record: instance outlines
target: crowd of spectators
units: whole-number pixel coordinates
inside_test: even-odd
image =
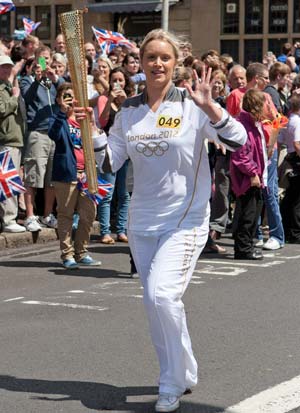
[[[221,146],[208,143],[212,181],[210,234],[205,251],[222,254],[227,251],[218,241],[225,232],[232,231],[235,242],[235,259],[263,259],[262,253],[255,248],[274,250],[284,247],[285,242],[300,243],[300,76],[299,72],[300,56],[299,44],[283,44],[281,55],[277,57],[271,52],[266,53],[261,62],[253,62],[245,68],[226,53],[222,55],[216,50],[209,50],[198,56],[193,54],[192,44],[184,40],[181,45],[181,55],[174,75],[174,85],[183,88],[186,81],[193,86],[193,70],[201,77],[202,68],[212,68],[212,98],[233,116],[238,118],[251,136],[248,147],[233,156]],[[30,35],[20,42],[4,37],[0,42],[0,151],[8,149],[16,167],[20,172],[26,191],[24,195],[10,198],[0,204],[1,231],[14,233],[39,231],[43,226],[57,228],[57,197],[54,189],[53,162],[55,151],[55,139],[49,137],[49,121],[62,107],[62,94],[56,95],[62,84],[70,81],[64,35],[58,34],[53,49],[42,44],[37,37]],[[114,116],[126,98],[142,92],[145,86],[145,76],[140,65],[138,44],[131,48],[116,46],[106,57],[95,39],[85,44],[89,104],[93,109],[97,126],[107,132],[114,121]],[[112,244],[116,241],[111,232],[111,224],[114,223],[118,241],[127,242],[126,227],[128,206],[130,199],[127,183],[130,166],[129,159],[116,174],[104,174],[102,178],[112,183],[115,189],[98,205],[97,218],[100,223],[99,243]],[[271,122],[284,115],[289,118],[288,127],[276,130],[276,138]],[[76,204],[72,213],[76,217]],[[253,155],[259,151],[259,158]]]

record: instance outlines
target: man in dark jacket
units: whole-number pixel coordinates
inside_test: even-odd
[[[27,230],[32,232],[41,230],[39,218],[34,215],[34,201],[37,188],[44,188],[45,203],[44,208],[44,215],[41,219],[42,224],[51,227],[56,228],[57,222],[53,214],[53,208],[55,197],[53,186],[51,184],[52,164],[55,145],[48,135],[48,122],[53,113],[56,95],[56,88],[65,81],[56,75],[53,69],[50,68],[51,60],[51,50],[46,46],[42,46],[36,52],[34,72],[30,75],[23,77],[20,83],[21,92],[25,102],[27,111],[27,121],[29,134],[24,157],[24,168],[26,192],[25,197],[26,211],[27,217],[24,223]]]

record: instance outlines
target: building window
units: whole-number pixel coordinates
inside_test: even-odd
[[[19,30],[24,30],[23,17],[30,18],[30,7],[18,7],[16,8],[15,17],[15,28]]]
[[[270,1],[269,14],[269,33],[287,33],[288,10],[288,0],[272,0],[274,1]]]
[[[269,39],[268,44],[268,50],[272,51],[276,56],[279,56],[281,53],[281,49],[283,44],[289,41],[287,40],[289,39],[283,38],[281,39]]]
[[[11,31],[10,30],[10,15],[9,13],[5,13],[7,14],[0,15],[0,35],[5,36],[5,35],[9,35]]]
[[[293,29],[294,33],[300,32],[300,4],[299,0],[294,0],[294,18],[294,22]]]
[[[239,32],[239,1],[237,0],[222,0],[221,13],[221,30],[222,34],[238,34]]]
[[[263,32],[263,0],[248,0],[246,9],[245,14],[245,33],[250,34],[258,34]]]
[[[68,4],[69,5],[65,4],[67,5],[56,5],[56,35],[60,33],[61,33],[61,29],[59,21],[59,14],[60,14],[71,11],[72,10],[72,6]]]
[[[37,22],[41,22],[41,24],[36,31],[37,36],[41,39],[50,39],[51,35],[51,29],[50,31],[51,23],[51,15],[50,6],[37,6],[36,9],[36,20]]]
[[[225,53],[230,55],[236,63],[237,61],[238,63],[239,55],[239,41],[237,40],[221,40],[221,54]]]
[[[244,45],[245,54],[244,59],[244,63],[245,67],[254,62],[262,62],[262,40],[258,40],[248,39],[250,40],[245,40]]]

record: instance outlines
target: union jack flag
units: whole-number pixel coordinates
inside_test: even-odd
[[[13,10],[16,8],[14,4],[11,0],[1,0],[0,3],[0,15],[4,14]]]
[[[91,194],[88,190],[88,186],[86,176],[84,173],[81,179],[82,180],[78,180],[77,187],[78,190],[82,192],[96,204],[94,205],[98,205],[113,188],[112,184],[98,177],[98,193],[96,194]]]
[[[0,152],[0,202],[4,201],[8,198],[15,196],[26,191],[22,184],[21,178],[18,174],[8,150]]]
[[[27,17],[23,17],[23,23],[26,34],[27,35],[29,35],[32,31],[36,30],[41,23],[42,22],[35,22],[29,18]]]
[[[116,32],[103,29],[95,28],[97,27],[92,26],[92,29],[95,36],[104,54],[108,54],[116,45],[125,46],[129,48],[133,47],[133,45],[123,34]]]

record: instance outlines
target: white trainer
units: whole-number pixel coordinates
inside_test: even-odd
[[[52,213],[45,217],[40,217],[40,220],[42,224],[50,228],[52,228],[56,229],[57,227],[57,220],[53,214]]]
[[[263,246],[263,249],[266,250],[277,250],[283,248],[283,244],[282,246],[275,238],[269,238]]]
[[[27,231],[32,232],[40,231],[42,229],[40,223],[39,225],[39,221],[38,217],[33,215],[34,216],[27,217],[25,221],[24,220],[24,225]]]
[[[263,239],[259,239],[255,244],[255,247],[263,247],[264,243]]]
[[[3,232],[12,233],[19,233],[26,232],[26,228],[25,227],[20,225],[16,223],[11,223],[13,224],[6,225],[4,226],[3,231]]]
[[[156,401],[155,410],[157,412],[172,412],[179,408],[180,402],[179,403],[180,398],[177,396],[169,394],[164,393],[160,393],[159,396],[157,403]]]

